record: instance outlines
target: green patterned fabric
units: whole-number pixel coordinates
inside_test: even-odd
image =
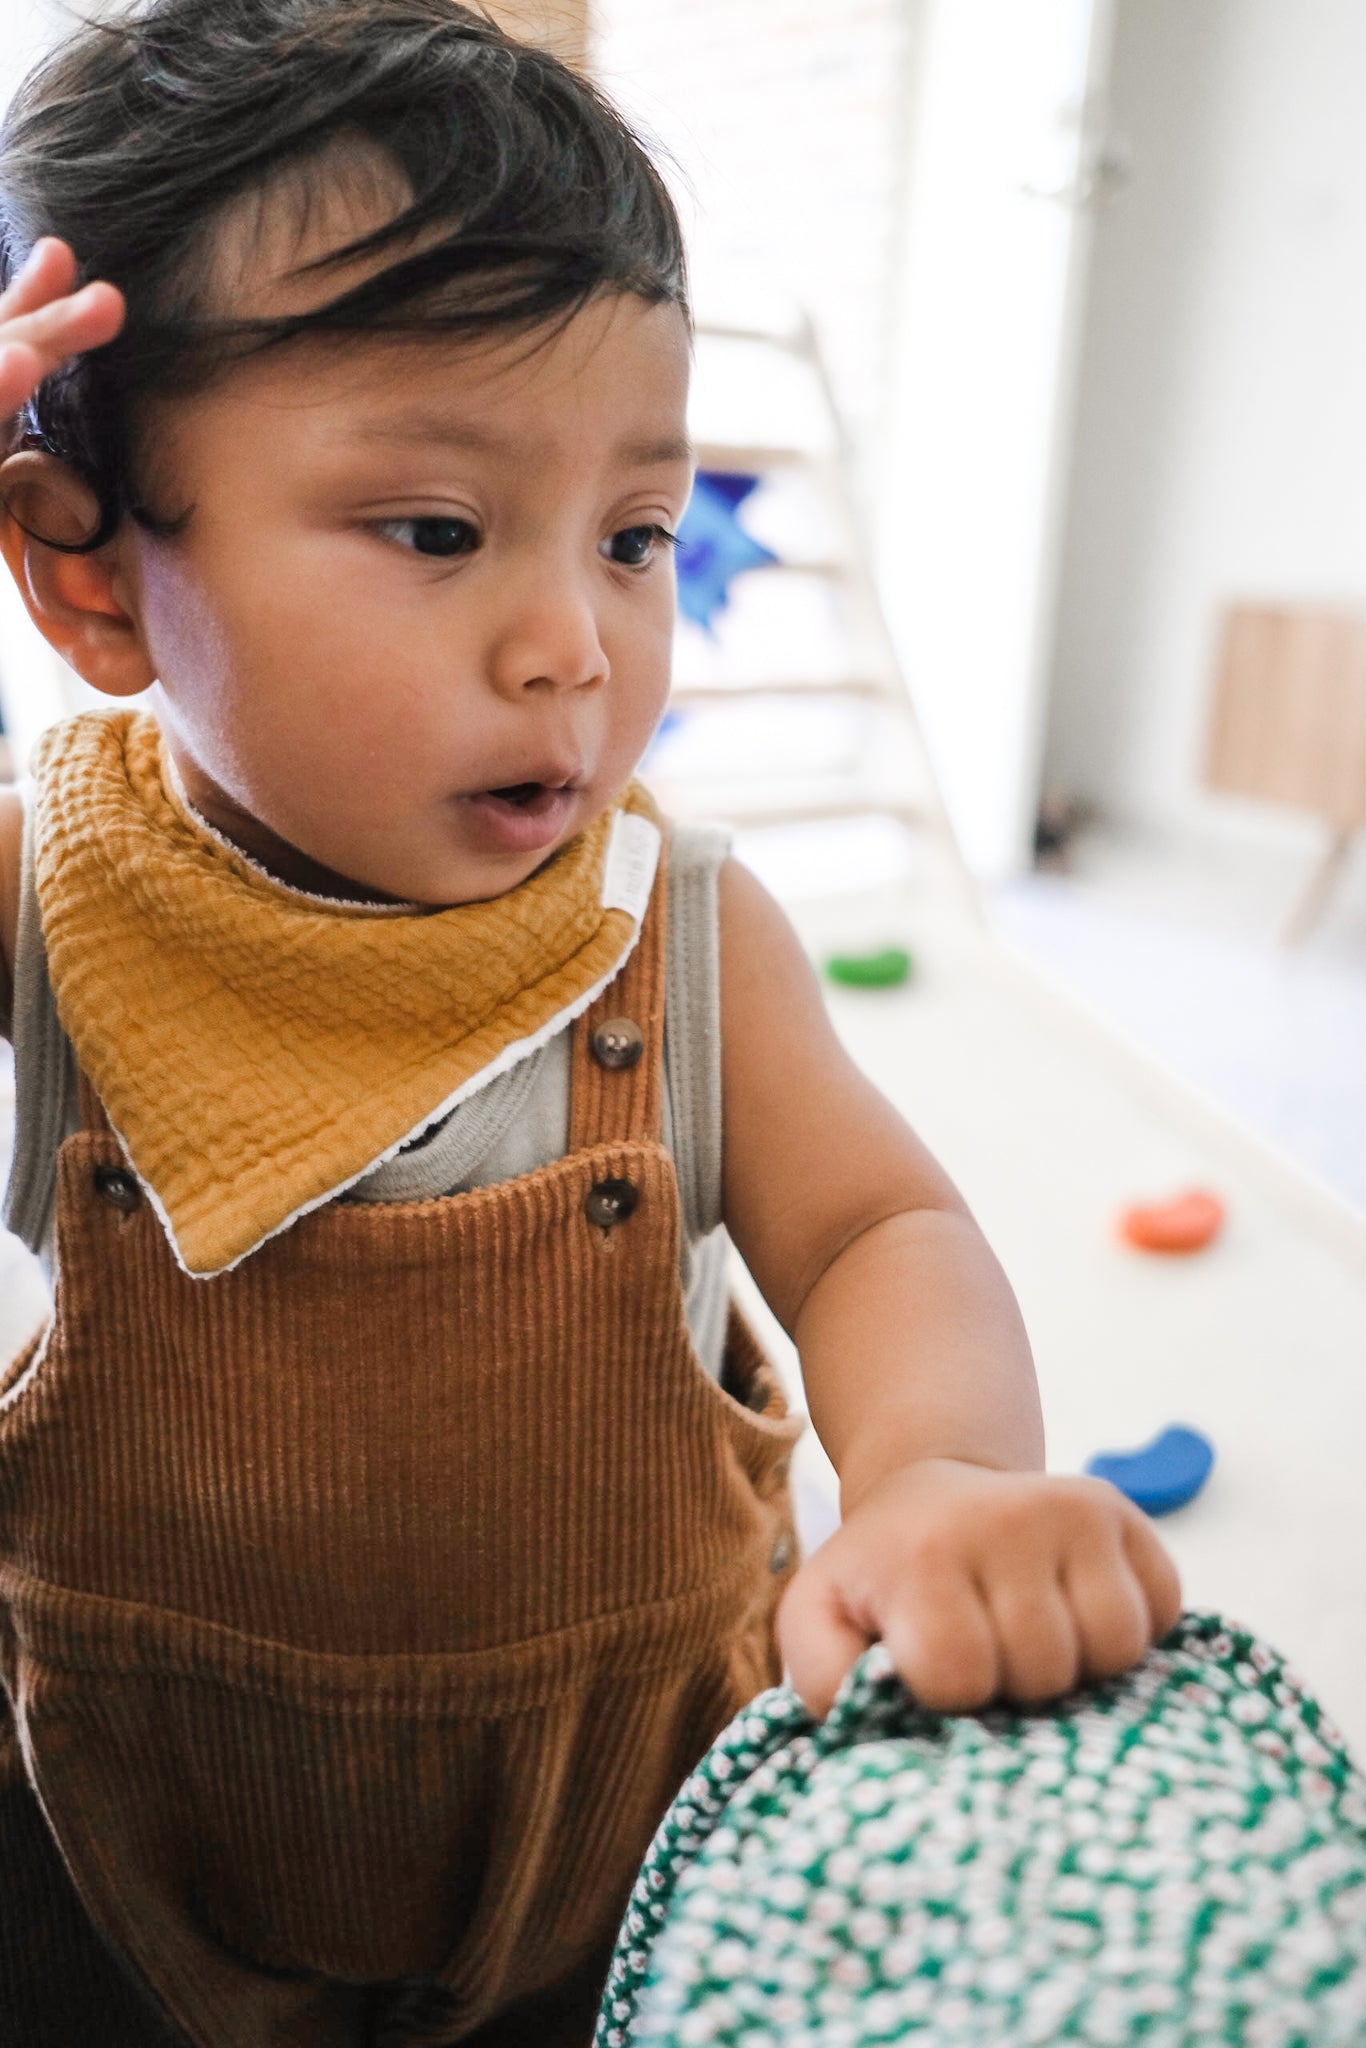
[[[787,1687],[764,1693],[723,1732],[663,1821],[634,1891],[599,2020],[596,2048],[847,2048],[919,2038],[940,2048],[1009,2048],[1069,2042],[1100,2048],[1366,2048],[1366,1785],[1326,1718],[1271,1649],[1221,1618],[1188,1615],[1135,1672],[1042,1709],[994,1709],[975,1716],[941,1716],[914,1707],[879,1647],[856,1665],[825,1723],[816,1725]]]

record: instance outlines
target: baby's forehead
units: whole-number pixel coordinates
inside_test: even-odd
[[[619,473],[650,473],[672,492],[694,460],[687,433],[689,333],[679,307],[616,291],[595,295],[570,317],[538,327],[491,328],[474,334],[435,327],[419,333],[367,328],[305,333],[225,367],[210,383],[154,409],[147,422],[154,475],[222,493],[246,452],[282,480],[311,478],[319,489],[364,478],[448,475],[447,456],[464,476],[543,496],[571,485],[593,491]]]

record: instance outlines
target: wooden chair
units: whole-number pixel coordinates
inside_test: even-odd
[[[1321,913],[1357,834],[1366,826],[1366,612],[1323,606],[1237,603],[1226,609],[1221,630],[1204,777],[1209,788],[1292,806],[1321,818],[1328,832],[1328,844],[1281,934],[1287,944],[1303,939]]]

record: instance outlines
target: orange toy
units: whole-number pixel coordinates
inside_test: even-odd
[[[1132,1207],[1122,1212],[1118,1220],[1118,1231],[1124,1242],[1142,1250],[1172,1254],[1190,1253],[1204,1248],[1216,1237],[1224,1221],[1225,1207],[1219,1198],[1206,1190],[1191,1189],[1164,1203]]]

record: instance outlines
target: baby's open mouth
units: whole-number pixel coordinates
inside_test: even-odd
[[[574,815],[578,797],[570,784],[532,780],[494,787],[464,798],[471,815],[482,820],[482,826],[504,850],[534,851],[550,844],[566,827]]]
[[[533,801],[545,786],[539,782],[525,782],[490,790],[488,794],[501,800],[519,806],[524,806]]]

